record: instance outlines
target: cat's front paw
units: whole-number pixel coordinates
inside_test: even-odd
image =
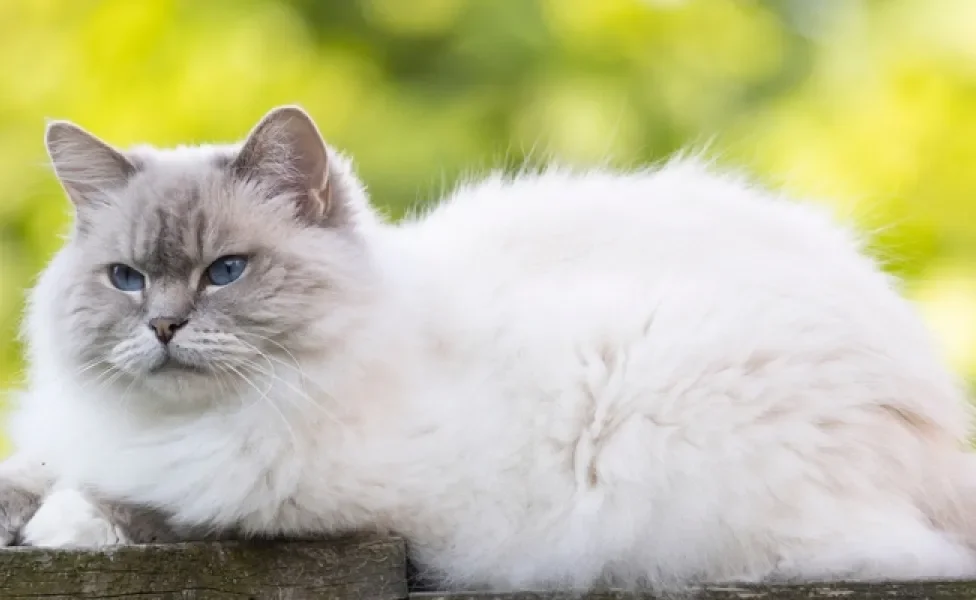
[[[23,527],[33,516],[39,505],[39,497],[10,481],[0,479],[0,548],[16,543]]]
[[[43,501],[40,507],[24,528],[21,536],[24,544],[30,546],[49,547],[93,548],[130,543],[120,528],[107,517],[97,504],[80,491],[71,489],[63,489],[54,492]]]

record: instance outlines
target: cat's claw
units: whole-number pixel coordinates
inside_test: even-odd
[[[40,508],[24,528],[22,538],[24,545],[42,547],[95,548],[130,543],[120,528],[114,525],[98,506],[79,491],[71,489],[63,489],[54,492],[44,500]]]

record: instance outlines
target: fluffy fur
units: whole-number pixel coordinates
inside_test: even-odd
[[[375,216],[346,161],[322,144],[313,124],[299,109],[274,110],[241,146],[117,152],[67,123],[50,126],[48,140],[56,169],[76,207],[78,226],[33,289],[27,323],[31,385],[11,425],[21,464],[46,463],[61,490],[77,490],[166,512],[172,525],[259,534],[304,534],[378,528],[404,535],[422,572],[442,586],[504,590],[515,588],[674,585],[697,581],[976,576],[976,517],[969,496],[976,483],[966,401],[915,313],[848,230],[814,206],[791,202],[689,159],[631,173],[548,171],[509,179],[498,175],[460,188],[425,214],[393,225]],[[76,524],[85,504],[62,493],[32,543],[51,544],[90,540],[92,527]],[[219,289],[200,284],[200,272],[228,252],[251,257],[242,279]],[[149,283],[144,293],[123,293],[106,283],[105,266],[118,261],[146,272]],[[148,318],[175,312],[190,319],[165,351],[146,327]]]

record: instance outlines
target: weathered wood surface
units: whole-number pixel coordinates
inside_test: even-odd
[[[662,600],[652,595],[621,592],[564,593],[524,592],[503,594],[483,592],[408,592],[406,550],[401,540],[361,536],[322,541],[200,543],[118,547],[97,551],[76,551],[21,548],[0,549],[0,600],[115,599],[246,600],[360,600]],[[932,582],[871,584],[840,583],[785,586],[710,586],[667,596],[669,600],[798,600],[802,599],[835,600],[976,600],[976,582]]]
[[[407,597],[404,544],[398,540],[359,537],[327,541],[200,543],[142,546],[122,546],[99,551],[77,551],[18,548],[0,549],[0,600],[109,599],[254,600],[357,599],[395,600]]]
[[[866,584],[840,583],[782,586],[711,586],[667,596],[667,600],[872,600],[976,600],[976,582],[926,582],[922,583],[900,583]],[[522,592],[505,594],[485,593],[439,593],[435,592],[410,594],[410,600],[663,600],[664,597],[647,594],[608,591],[583,594],[539,592]]]

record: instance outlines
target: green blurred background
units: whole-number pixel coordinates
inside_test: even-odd
[[[272,105],[299,102],[312,113],[330,142],[352,154],[375,200],[395,214],[435,197],[461,177],[553,156],[580,164],[609,162],[624,166],[654,161],[684,147],[704,148],[721,163],[742,167],[766,183],[834,204],[873,235],[873,249],[892,271],[904,277],[955,368],[972,380],[976,367],[976,0],[197,0],[3,0],[0,8],[0,383],[18,384],[23,368],[16,332],[25,288],[58,245],[68,217],[67,205],[45,162],[42,141],[44,118],[68,118],[117,144],[166,144],[237,139]]]

